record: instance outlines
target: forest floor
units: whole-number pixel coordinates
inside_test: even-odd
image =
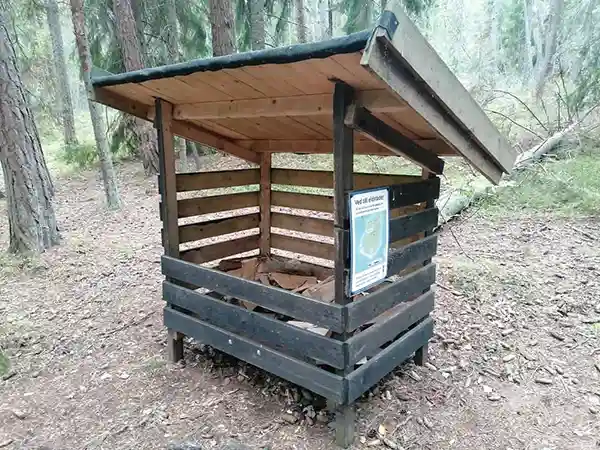
[[[289,415],[311,401],[318,410],[321,402],[287,384],[187,346],[185,365],[169,365],[165,359],[165,331],[161,322],[160,229],[156,185],[131,163],[118,167],[124,207],[120,212],[105,211],[101,184],[95,171],[56,178],[56,208],[64,242],[35,260],[16,260],[3,253],[8,244],[8,224],[0,220],[0,365],[0,447],[10,449],[93,449],[236,448],[236,441],[254,449],[331,449],[334,435],[325,420],[295,422]],[[600,447],[600,219],[536,212],[502,214],[476,207],[444,228],[439,249],[434,339],[430,346],[431,364],[422,368],[407,362],[358,403],[357,448],[386,448],[375,434],[385,432],[387,446],[409,449],[591,449]],[[6,201],[0,199],[0,217],[6,217]]]

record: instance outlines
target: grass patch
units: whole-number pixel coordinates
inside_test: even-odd
[[[505,215],[510,213],[523,214],[532,212],[551,213],[563,216],[587,216],[600,213],[600,149],[588,147],[573,157],[568,156],[564,153],[553,160],[546,160],[528,169],[516,174],[511,184],[495,194],[489,196],[482,200],[482,205],[488,213]]]

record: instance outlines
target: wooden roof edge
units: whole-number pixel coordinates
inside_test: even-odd
[[[384,11],[367,44],[361,63],[389,85],[391,80],[384,70],[389,70],[388,64],[397,64],[397,74],[403,81],[412,85],[416,95],[409,101],[403,90],[395,92],[437,130],[436,131],[487,177],[492,181],[497,182],[500,176],[497,171],[509,173],[512,169],[517,156],[516,152],[492,122],[487,115],[424,37],[405,13],[401,4],[396,1]],[[452,134],[444,132],[444,128],[432,123],[432,118],[422,113],[427,112],[446,115],[460,129],[463,139],[456,139]],[[485,159],[489,159],[496,168],[483,171],[481,161],[464,148],[465,144],[473,151],[474,147],[485,154]],[[428,97],[426,101],[429,105],[418,107],[417,103],[423,102],[424,93]],[[376,52],[375,46],[384,46],[386,52]],[[375,54],[386,61],[374,62]],[[437,103],[433,109],[430,99]]]
[[[92,75],[92,83],[94,87],[100,87],[131,83],[139,83],[151,80],[187,75],[199,72],[214,71],[267,64],[286,64],[311,59],[322,59],[333,55],[358,52],[364,49],[368,40],[372,33],[372,29],[322,41],[302,44],[298,44],[262,50],[232,54],[224,56],[194,60],[190,61],[118,74],[97,73]]]

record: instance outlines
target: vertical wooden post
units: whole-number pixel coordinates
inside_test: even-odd
[[[423,366],[427,362],[428,358],[428,343],[416,350],[414,357],[414,361],[416,365]],[[421,176],[423,179],[427,179],[436,177],[436,174],[433,173],[423,168]],[[425,208],[431,208],[435,206],[435,199],[428,199],[425,204]],[[430,235],[432,231],[426,231],[423,236],[426,237]],[[428,260],[423,263],[424,266],[429,264],[432,260]],[[429,288],[425,290],[424,289],[423,293],[428,292]]]
[[[177,203],[176,173],[175,164],[174,137],[171,129],[173,106],[161,99],[156,99],[155,106],[156,110],[155,125],[157,132],[159,155],[159,191],[161,198],[161,202],[163,245],[165,254],[177,258],[179,257],[179,237]],[[176,362],[183,358],[183,336],[179,333],[169,329],[167,338],[168,356],[171,362]]]
[[[270,246],[271,226],[271,153],[262,153],[260,161],[260,256],[266,256],[270,255],[271,245]]]
[[[334,169],[334,211],[335,255],[334,267],[335,279],[335,303],[342,305],[350,303],[352,299],[348,294],[349,272],[349,211],[348,194],[353,188],[353,159],[354,153],[353,130],[345,124],[345,116],[354,99],[354,91],[352,87],[342,82],[336,82],[333,99]],[[336,405],[336,444],[345,448],[351,445],[354,439],[354,412],[352,404]],[[339,373],[345,377],[351,370],[349,363],[348,347],[344,343],[344,370]],[[336,337],[345,342],[351,334],[345,331]],[[343,310],[343,328],[347,329],[347,310]],[[345,379],[344,385],[347,392],[347,383]]]

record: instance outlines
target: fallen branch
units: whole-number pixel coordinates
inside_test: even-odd
[[[436,204],[440,212],[438,221],[439,225],[446,223],[473,203],[486,195],[491,191],[496,191],[510,184],[509,178],[504,176],[497,187],[492,186],[488,183],[481,183],[475,186],[471,189],[458,189],[450,191],[441,195]],[[520,154],[517,158],[512,171],[521,170],[531,165],[556,148],[560,142],[564,140],[566,136],[576,130],[583,121],[588,116],[595,110],[598,105],[596,105],[591,108],[578,120],[574,122],[564,129],[554,134],[532,148]]]

